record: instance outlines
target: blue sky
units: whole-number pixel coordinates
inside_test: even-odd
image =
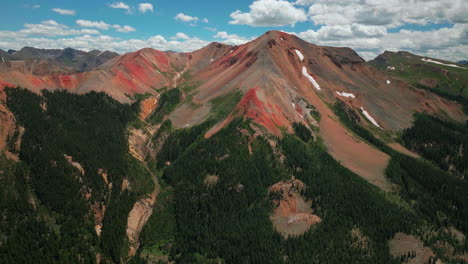
[[[145,47],[150,47],[163,50],[188,51],[200,48],[212,41],[224,42],[228,44],[239,45],[256,37],[271,29],[282,30],[296,35],[310,42],[321,45],[338,46],[347,46],[357,50],[360,55],[367,59],[374,57],[385,50],[405,50],[427,56],[450,60],[468,59],[468,7],[463,0],[336,0],[298,0],[294,1],[278,0],[243,0],[239,1],[201,0],[128,0],[124,1],[90,0],[73,1],[57,0],[22,0],[12,1],[0,0],[3,12],[0,18],[0,49],[19,49],[24,46],[32,46],[42,48],[60,48],[69,47],[86,50],[99,49],[109,49],[121,53],[133,51]]]

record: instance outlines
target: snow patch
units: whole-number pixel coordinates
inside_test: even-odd
[[[380,127],[380,126],[372,116],[366,111],[365,111],[363,107],[360,108],[362,112],[371,123],[377,127],[381,128]]]
[[[5,62],[4,58],[2,57],[4,56],[1,56],[2,60],[2,62]]]
[[[391,83],[390,80],[386,80],[386,83],[389,84]]]
[[[230,53],[231,54],[234,50],[231,50]]]
[[[394,70],[397,69],[393,66],[388,66],[387,69],[390,70]]]
[[[356,97],[355,95],[351,93],[341,92],[336,91],[337,94],[344,97],[356,98]]]
[[[425,58],[421,59],[422,61],[427,62],[428,62],[441,65],[452,67],[464,69],[466,69],[466,68],[458,66],[459,65],[451,64],[447,64],[437,61],[429,59],[426,59]]]
[[[301,61],[304,61],[304,56],[301,51],[300,51],[296,49],[294,49],[294,50],[299,58],[300,58]]]
[[[284,40],[283,36],[282,38],[281,36],[280,40]]]
[[[310,81],[317,90],[321,90],[320,86],[319,85],[311,75],[309,75],[309,74],[306,67],[304,65],[302,69],[302,74]]]
[[[215,60],[213,59],[209,60],[212,62]]]
[[[296,104],[292,103],[292,106],[295,110],[295,105]]]

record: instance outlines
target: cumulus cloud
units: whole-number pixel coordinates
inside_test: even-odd
[[[36,36],[47,36],[49,37],[60,36],[79,35],[88,34],[92,35],[96,34],[100,34],[100,32],[94,29],[83,29],[79,30],[75,29],[71,29],[68,27],[53,20],[46,20],[48,21],[43,21],[39,24],[25,24],[23,29],[12,33],[18,37],[31,35]],[[5,32],[11,32],[9,31],[0,31],[3,32],[3,37],[5,34]]]
[[[180,33],[175,33],[177,34],[173,37],[170,38],[172,39],[181,39],[186,40],[190,39],[190,37],[184,33],[178,32]]]
[[[97,28],[103,30],[107,30],[111,28],[112,28],[119,32],[126,33],[136,31],[136,29],[130,26],[126,25],[123,26],[119,25],[112,25],[102,21],[97,21],[81,20],[81,19],[76,21],[76,24],[81,27]]]
[[[58,8],[54,8],[51,10],[62,15],[74,15],[77,13],[75,12],[77,11],[73,10]],[[36,6],[38,6],[37,4]]]
[[[130,6],[129,6],[123,2],[115,2],[111,4],[109,4],[110,9],[111,8],[118,9],[122,9],[128,11],[126,12],[130,12]]]
[[[378,37],[385,36],[387,33],[387,29],[383,26],[372,26],[357,24],[352,24],[351,26],[351,30],[354,36],[359,37]]]
[[[103,30],[107,30],[112,26],[102,21],[98,21],[80,20],[82,19],[78,20],[77,19],[76,23],[78,26],[85,27],[97,28]]]
[[[230,14],[230,16],[233,20],[228,23],[235,24],[257,26],[278,26],[293,25],[299,22],[303,22],[307,20],[307,16],[305,12],[302,8],[296,8],[293,3],[281,0],[256,0],[249,7],[249,12],[243,12],[238,10]]]
[[[192,16],[184,14],[185,13],[181,13],[177,14],[174,18],[176,20],[182,21],[185,22],[195,22],[199,20],[199,18],[197,17]]]
[[[252,39],[250,39],[236,35],[237,34],[228,34],[228,33],[224,31],[217,32],[213,37],[217,39],[222,39],[222,42],[229,45],[240,45],[245,43]]]
[[[126,25],[122,26],[118,25],[114,25],[112,26],[116,31],[120,32],[125,33],[133,32],[137,30],[136,29],[130,26]]]
[[[296,34],[301,38],[320,45],[351,47],[366,59],[371,59],[385,50],[405,50],[426,56],[449,60],[467,59],[468,55],[468,31],[467,27],[468,21],[468,6],[464,0],[387,0],[383,1],[373,0],[297,0],[294,5],[308,8],[308,19],[320,28],[316,30],[308,30]],[[447,27],[431,30],[433,24],[449,23]],[[428,26],[424,28],[413,25]],[[411,30],[402,28],[416,28]]]
[[[138,9],[141,13],[152,12],[154,11],[153,6],[151,3],[141,3],[138,5]]]
[[[343,25],[356,23],[366,25],[386,26],[392,28],[400,26],[409,23],[414,24],[425,25],[429,23],[468,23],[468,6],[464,0],[387,0],[383,1],[371,0],[338,0],[334,1],[324,0],[298,0],[296,4],[310,5],[308,15],[313,22],[318,25]]]

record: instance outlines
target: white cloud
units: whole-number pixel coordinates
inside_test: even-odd
[[[125,33],[133,32],[137,30],[136,29],[130,26],[126,25],[122,26],[118,25],[114,25],[112,26],[116,31],[120,32]]]
[[[298,0],[296,4],[310,5],[308,14],[311,20],[318,25],[347,25],[355,23],[366,25],[386,26],[392,28],[400,26],[409,23],[414,24],[425,25],[429,23],[441,23],[445,22],[452,23],[468,23],[468,7],[465,0],[387,0],[383,1],[373,0],[337,0],[333,1],[325,0]]]
[[[64,9],[58,8],[54,8],[51,10],[62,15],[75,15],[76,13],[76,11],[74,10]]]
[[[301,38],[319,45],[351,47],[366,59],[371,59],[385,50],[404,50],[426,56],[449,60],[467,59],[468,55],[468,6],[464,0],[334,0],[296,0],[295,6],[309,6],[308,15],[310,20],[316,25],[322,25],[318,30],[309,30],[296,34]],[[412,25],[429,25],[423,30],[398,30],[398,32],[391,32],[387,30],[405,26]],[[436,30],[430,30],[431,25],[447,23],[452,25]]]
[[[178,32],[180,33],[175,33],[177,34],[173,37],[170,38],[172,39],[181,39],[186,40],[190,39],[190,37],[184,33]]]
[[[422,54],[432,54],[436,49],[442,54],[447,53],[443,50],[453,48],[466,50],[464,51],[466,57],[468,54],[468,46],[466,42],[466,32],[468,32],[468,24],[457,24],[451,28],[444,28],[437,30],[423,32],[410,30],[402,30],[397,33],[391,33],[382,38],[382,47],[384,46],[390,50],[413,50]]]
[[[252,39],[250,39],[236,35],[237,34],[228,34],[228,33],[224,31],[217,32],[213,37],[218,39],[222,39],[223,40],[222,42],[229,45],[240,45],[245,43]]]
[[[279,0],[256,0],[248,7],[250,8],[249,12],[245,13],[239,10],[234,12],[230,15],[233,20],[228,23],[232,24],[236,24],[256,26],[278,26],[293,25],[299,22],[303,22],[307,20],[307,16],[304,10],[300,8],[296,8],[293,4],[287,1]]]
[[[354,36],[361,37],[378,37],[385,36],[387,33],[387,29],[383,26],[372,26],[357,24],[353,24],[351,25],[351,29],[352,31]]]
[[[118,9],[122,9],[128,11],[126,12],[130,12],[130,6],[129,6],[123,2],[114,2],[116,3],[109,4],[110,9],[111,8]]]
[[[84,27],[88,27],[97,28],[103,30],[107,30],[112,26],[102,21],[98,21],[80,20],[82,19],[78,20],[77,19],[76,24],[79,26]]]
[[[209,23],[209,20],[207,18],[203,18],[202,21],[204,23]]]
[[[149,11],[152,12],[154,11],[153,6],[151,3],[141,3],[138,5],[138,9],[141,13],[145,13]]]
[[[65,26],[60,24],[54,20],[45,20],[47,21],[42,21],[41,24],[45,25],[54,26],[58,26],[67,27]],[[32,24],[27,24],[30,25]]]
[[[181,13],[177,14],[174,18],[175,20],[179,20],[185,22],[195,22],[199,20],[199,19],[200,18],[191,16]]]
[[[81,19],[76,21],[76,24],[81,27],[85,27],[96,28],[103,30],[107,30],[111,28],[112,28],[119,32],[126,33],[136,31],[136,29],[130,26],[126,25],[123,26],[119,25],[112,25],[102,21],[97,21],[81,20]]]
[[[23,37],[32,35],[35,36],[46,36],[50,37],[57,36],[82,35],[87,34],[91,34],[93,35],[100,34],[100,32],[94,29],[83,29],[79,30],[75,29],[71,29],[63,24],[60,24],[53,20],[46,20],[48,21],[43,21],[39,24],[24,24],[25,29],[20,30],[13,33],[19,37]],[[11,32],[9,31],[0,31],[1,32]]]

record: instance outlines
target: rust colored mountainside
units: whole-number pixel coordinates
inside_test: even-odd
[[[39,93],[43,89],[53,90],[62,89],[76,93],[85,93],[89,91],[103,91],[121,102],[132,102],[135,94],[151,94],[156,98],[165,90],[181,86],[183,100],[168,116],[174,126],[181,128],[196,125],[211,117],[223,107],[224,98],[241,98],[220,120],[204,137],[209,137],[237,117],[243,116],[251,119],[271,133],[280,136],[283,131],[293,132],[292,123],[299,122],[319,133],[330,154],[350,169],[383,189],[391,188],[383,175],[389,156],[358,139],[340,123],[330,106],[339,100],[344,108],[363,117],[361,123],[377,131],[396,132],[410,126],[415,111],[438,115],[462,122],[468,119],[458,104],[424,90],[417,89],[378,70],[369,66],[352,49],[317,46],[292,35],[277,31],[271,31],[250,42],[239,46],[231,46],[218,43],[213,43],[199,50],[189,53],[163,52],[148,48],[118,56],[90,71],[68,74],[64,74],[55,68],[33,71],[28,67],[18,66],[19,62],[0,64],[0,86],[20,86]]]

